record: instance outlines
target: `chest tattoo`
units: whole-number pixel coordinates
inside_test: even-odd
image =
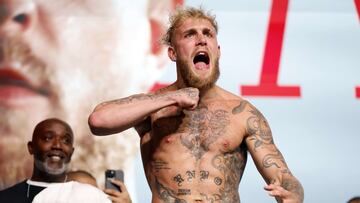
[[[197,109],[193,111],[186,111],[183,126],[178,130],[185,133],[181,138],[181,142],[191,153],[197,160],[201,158],[203,154],[209,151],[209,146],[213,143],[220,137],[225,134],[227,127],[230,123],[229,113],[227,111],[220,109],[212,111],[205,107]]]

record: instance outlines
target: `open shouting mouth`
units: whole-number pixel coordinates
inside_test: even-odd
[[[200,51],[198,52],[197,52],[193,60],[193,62],[195,66],[196,69],[201,70],[205,70],[209,69],[210,58],[209,57],[208,53],[204,51]]]

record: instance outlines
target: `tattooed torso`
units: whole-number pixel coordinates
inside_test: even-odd
[[[245,127],[238,114],[234,114],[234,110],[239,107],[240,100],[217,100],[206,103],[202,103],[194,110],[183,110],[179,115],[170,117],[164,117],[158,116],[156,112],[151,118],[151,131],[142,136],[141,143],[141,149],[143,162],[147,179],[152,191],[153,197],[152,202],[163,202],[167,203],[184,202],[235,203],[240,202],[238,188],[246,164],[247,156],[247,150],[243,141],[245,133]]]

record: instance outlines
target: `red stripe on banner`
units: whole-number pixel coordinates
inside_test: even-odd
[[[356,8],[358,14],[359,20],[360,22],[360,0],[354,0]],[[360,100],[360,87],[356,87],[355,90],[356,94],[356,98],[359,98]]]
[[[163,32],[163,30],[161,30],[161,27],[159,23],[154,20],[150,19],[151,35],[151,50],[152,54],[157,55],[159,55],[161,52],[161,45],[159,41],[159,39],[161,35]]]
[[[358,15],[360,21],[360,0],[354,0]]]
[[[184,0],[173,0],[173,7],[172,5],[173,9],[176,9],[177,6],[181,6],[184,5]]]
[[[288,0],[273,0],[272,5],[268,29],[263,61],[262,69],[260,79],[260,84],[255,86],[251,85],[245,85],[241,87],[241,94],[247,96],[266,96],[289,97],[300,97],[300,86],[280,86],[277,84],[279,72],[280,63],[285,27],[286,20],[288,9]]]

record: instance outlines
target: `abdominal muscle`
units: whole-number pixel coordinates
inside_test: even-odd
[[[151,147],[145,147],[142,143],[142,154],[144,167],[148,182],[151,188],[152,194],[152,203],[158,203],[163,202],[168,203],[179,202],[183,203],[188,202],[229,202],[233,203],[240,202],[239,198],[238,189],[246,158],[239,148],[226,152],[222,152],[214,145],[208,149],[201,149],[200,145],[190,149],[184,146],[181,140],[181,136],[187,136],[179,133],[164,137],[159,142],[149,143]]]

